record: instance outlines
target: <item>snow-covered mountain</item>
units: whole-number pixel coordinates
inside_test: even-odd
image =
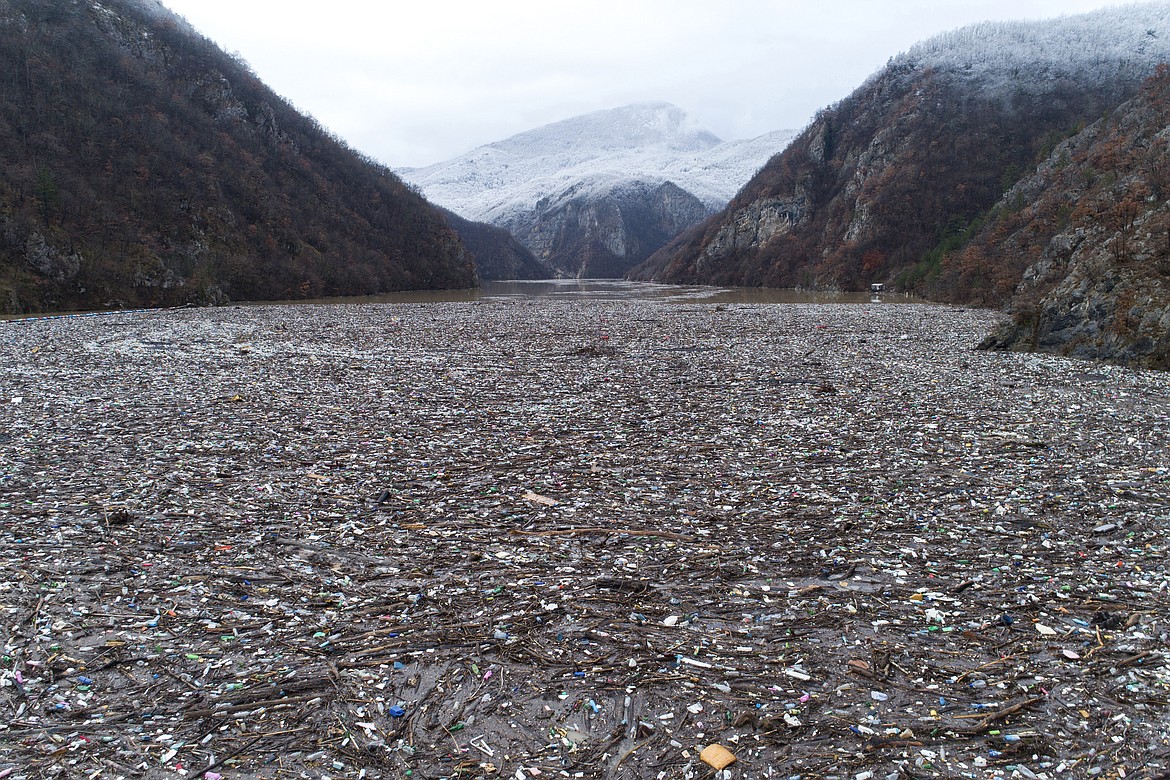
[[[795,136],[795,131],[777,131],[752,139],[723,142],[677,106],[662,102],[638,104],[595,112],[546,125],[476,149],[458,157],[423,168],[401,169],[395,172],[419,188],[428,199],[467,218],[500,225],[512,212],[532,209],[541,198],[554,198],[583,182],[596,182],[609,189],[617,179],[634,179],[646,182],[671,182],[699,198],[708,207],[722,207],[755,172]]]
[[[1099,82],[1105,79],[1139,80],[1168,55],[1167,26],[1170,21],[1170,3],[1146,2],[1113,7],[1082,14],[1039,21],[986,21],[939,34],[916,44],[907,52],[891,60],[891,68],[897,70],[929,67],[977,84],[983,94],[1011,94],[1021,87],[1042,92],[1053,79],[1069,79],[1084,82]]]
[[[505,227],[560,274],[619,273],[658,248],[648,237],[663,234],[666,240],[725,205],[751,176],[795,137],[795,131],[777,131],[754,139],[723,142],[677,106],[662,102],[637,104],[578,116],[531,130],[478,148],[462,156],[423,168],[397,170],[398,175],[418,187],[429,200],[469,219]],[[656,216],[653,231],[629,222],[651,212]],[[595,252],[588,263],[580,256],[585,246],[594,246],[607,257],[602,263]],[[597,235],[578,235],[576,231],[589,229],[599,215],[607,224],[596,226]]]

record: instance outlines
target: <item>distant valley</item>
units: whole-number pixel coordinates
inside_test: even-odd
[[[767,160],[786,146],[797,133],[781,130],[748,140],[724,142],[676,106],[665,103],[644,103],[570,118],[478,148],[459,157],[420,169],[398,169],[398,173],[431,201],[467,219],[506,228],[554,275],[573,277],[620,277],[680,232],[719,211]]]

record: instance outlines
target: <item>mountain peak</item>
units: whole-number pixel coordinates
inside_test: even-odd
[[[698,151],[718,145],[721,141],[715,134],[704,128],[683,109],[666,102],[646,102],[592,112],[545,125],[488,145],[491,148],[515,154],[528,155],[538,148],[541,154],[558,153],[567,156],[566,162],[578,162],[589,157],[621,150],[653,148],[672,151]]]
[[[671,181],[713,208],[723,205],[771,155],[783,148],[795,133],[781,132],[748,141],[723,142],[680,107],[655,100],[592,112],[545,125],[478,148],[453,159],[422,168],[399,170],[402,176],[419,187],[428,199],[465,217],[504,225],[512,213],[529,211],[542,198],[554,197],[579,183],[635,179],[658,182]]]
[[[1166,233],[1164,156],[1166,90],[1153,90],[1147,107],[1132,112],[1119,109],[1170,56],[1170,3],[1133,5],[1041,22],[993,22],[967,27],[917,44],[838,103],[820,112],[807,129],[748,183],[725,210],[650,257],[631,277],[681,283],[793,286],[862,290],[874,284],[951,302],[1001,305],[1015,299],[1020,304],[1013,330],[992,340],[991,345],[1032,345],[1092,355],[1167,364],[1165,274]],[[1123,115],[1144,131],[1118,130],[1093,154],[1060,145],[1063,140],[1104,115]],[[1054,172],[1025,187],[1012,188],[1056,148],[1063,154],[1044,162]]]

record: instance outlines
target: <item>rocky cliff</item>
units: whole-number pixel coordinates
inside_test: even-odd
[[[1170,7],[1155,3],[1041,23],[985,24],[943,35],[912,48],[838,104],[821,112],[793,143],[758,173],[719,215],[682,235],[630,274],[634,278],[676,282],[861,289],[875,282],[959,300],[983,295],[958,279],[946,290],[938,285],[938,261],[945,250],[961,244],[1000,196],[1062,140],[1132,96],[1159,61],[1170,58]]]
[[[999,299],[1011,285],[1010,322],[988,338],[983,347],[1050,351],[1073,356],[1170,369],[1170,70],[1163,68],[1134,99],[1059,146],[1041,166],[1007,193],[981,229],[964,248],[942,258],[941,285],[986,290]]]
[[[441,214],[385,168],[361,156],[265,87],[243,63],[231,58],[153,0],[0,0],[0,301],[0,312],[116,307],[373,293],[402,289],[472,287],[475,271],[461,242]]]
[[[502,224],[559,277],[619,278],[681,231],[713,213],[698,198],[670,182],[660,183],[623,179],[606,183],[594,179],[570,188],[553,198],[542,199],[531,211],[514,214]]]

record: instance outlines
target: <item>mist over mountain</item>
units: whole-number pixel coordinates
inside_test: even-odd
[[[444,217],[384,167],[359,154],[268,89],[244,64],[221,51],[154,0],[1,0],[0,9],[0,227],[0,311],[138,306],[373,293],[404,289],[471,287],[476,279],[470,257]]]
[[[566,276],[621,275],[679,232],[721,208],[757,169],[789,142],[795,133],[780,131],[750,140],[723,142],[678,107],[665,103],[644,103],[579,116],[547,125],[477,149],[454,159],[420,169],[402,169],[398,172],[432,201],[466,218],[505,227],[554,272]]]

